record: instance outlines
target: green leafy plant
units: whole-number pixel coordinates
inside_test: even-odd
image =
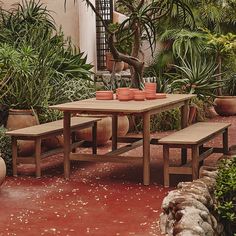
[[[0,34],[0,84],[1,88],[0,95],[2,104],[12,108],[22,108],[26,109],[33,108],[39,110],[46,107],[51,104],[60,103],[64,101],[78,100],[86,96],[91,90],[92,85],[85,89],[88,84],[83,80],[90,80],[92,64],[86,63],[87,59],[85,55],[74,48],[69,40],[65,40],[61,30],[57,31],[52,17],[49,10],[39,1],[32,0],[28,1],[24,0],[9,11],[0,10],[0,25],[2,30]],[[69,90],[65,94],[65,87]],[[73,91],[72,86],[75,86]]]
[[[11,142],[11,138],[5,134],[7,130],[2,126],[0,126],[0,154],[1,156],[4,160],[6,164],[7,170],[7,175],[11,175],[12,173],[12,157]]]
[[[188,93],[192,94],[196,94],[199,99],[207,101],[209,97],[214,97],[216,89],[223,86],[223,81],[218,81],[214,78],[218,77],[216,73],[217,67],[214,62],[210,61],[206,59],[196,55],[185,59],[181,58],[181,65],[173,65],[177,72],[167,74],[173,79],[171,86],[174,92]]]
[[[236,232],[236,157],[232,158],[234,159],[228,160],[223,160],[220,165],[218,169],[218,173],[215,192],[216,202],[216,209],[226,227],[227,235],[234,235],[232,234]]]

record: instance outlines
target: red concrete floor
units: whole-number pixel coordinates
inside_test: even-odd
[[[69,181],[63,180],[62,156],[56,156],[52,162],[55,166],[44,171],[42,179],[37,179],[32,176],[7,177],[0,189],[0,236],[8,235],[31,236],[44,235],[81,236],[85,235],[104,236],[114,236],[118,235],[123,236],[134,235],[136,236],[161,235],[158,221],[161,210],[161,202],[170,189],[163,188],[162,167],[162,149],[156,146],[152,146],[151,155],[152,160],[151,167],[151,182],[150,186],[144,186],[141,184],[142,180],[142,169],[140,165],[135,165],[104,163],[74,162],[72,165],[72,173]],[[231,122],[232,124],[229,133],[229,137],[230,145],[236,144],[236,117],[218,117],[213,120],[221,122]],[[182,176],[178,178],[172,176],[171,181],[173,187],[179,180],[189,180],[189,177]],[[98,149],[100,154],[110,148],[110,143],[104,147]],[[217,157],[213,156],[208,159],[205,163],[210,164],[216,161]],[[135,154],[140,155],[141,148],[131,151],[133,156]],[[216,138],[213,143],[215,146],[221,142],[220,138]],[[21,168],[20,172],[29,172],[33,169]],[[89,151],[84,147],[83,152]],[[180,153],[173,152],[175,156]]]

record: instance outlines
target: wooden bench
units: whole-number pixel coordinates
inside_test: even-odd
[[[157,143],[163,145],[164,171],[164,186],[167,187],[169,186],[169,174],[188,174],[192,175],[193,180],[198,178],[199,164],[207,157],[213,153],[222,153],[226,154],[228,151],[228,127],[232,124],[228,123],[199,122],[165,137],[160,139]],[[191,160],[187,163],[182,163],[181,166],[169,166],[169,148],[191,148]],[[211,140],[222,133],[223,135],[223,148],[209,147],[204,147],[205,143]]]
[[[17,177],[17,164],[21,163],[28,164],[36,164],[36,177],[41,177],[41,159],[63,152],[63,148],[58,148],[44,152],[42,152],[42,140],[46,138],[63,134],[63,120],[59,120],[57,121],[51,122],[24,128],[6,132],[6,134],[11,136],[12,142],[12,148],[13,170],[13,175]],[[100,119],[99,118],[83,117],[71,117],[71,140],[72,144],[71,146],[73,150],[81,144],[81,141],[76,141],[75,138],[74,131],[79,130],[90,127],[92,127],[93,143],[93,153],[96,154],[97,146],[96,141],[97,123]],[[35,142],[35,149],[34,156],[30,157],[22,157],[18,156],[17,145],[17,140],[31,140]]]

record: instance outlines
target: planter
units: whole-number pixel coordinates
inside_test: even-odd
[[[108,69],[111,73],[113,71],[114,63],[116,64],[115,65],[114,71],[117,73],[121,72],[124,68],[124,62],[122,61],[116,61],[115,63],[113,56],[112,55],[110,52],[107,52],[106,55],[106,63],[107,71]]]
[[[23,110],[11,109],[13,110],[9,110],[9,114],[8,116],[6,128],[9,130],[14,130],[18,129],[32,126],[40,124],[37,116],[32,110]],[[24,156],[29,156],[33,154],[34,152],[34,148],[35,144],[34,141],[23,140],[19,140],[18,143],[18,149],[19,155]]]
[[[112,118],[104,115],[97,115],[91,117],[102,117],[102,120],[97,123],[97,144],[100,145],[105,145],[112,136]],[[118,116],[118,135],[119,137],[124,136],[126,135],[129,129],[129,120],[127,116]],[[76,135],[78,139],[87,141],[91,142],[92,140],[92,130],[91,128],[87,128],[79,131],[76,131]],[[90,115],[89,115],[90,117],[92,116]]]
[[[190,106],[189,108],[188,123],[188,124],[192,124],[196,122],[197,110],[198,109],[194,106]]]
[[[6,166],[4,161],[0,156],[0,185],[3,183],[6,175]]]
[[[98,121],[97,124],[97,145],[105,145],[112,135],[112,118],[104,115],[100,116],[98,115],[94,116],[88,115],[91,117],[97,117],[101,118],[102,117],[101,121]],[[91,142],[92,140],[92,128],[87,128],[82,130],[76,131],[76,135],[78,139],[87,141]]]
[[[224,116],[229,116],[236,115],[236,96],[220,96],[216,98],[214,102],[215,104],[215,110],[219,115]]]

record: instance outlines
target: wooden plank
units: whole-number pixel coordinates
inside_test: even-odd
[[[126,136],[122,137],[118,137],[117,140],[118,143],[131,143],[144,139],[141,137],[135,137]]]
[[[230,123],[226,123],[206,122],[200,122],[178,131],[174,133],[159,140],[160,145],[161,144],[201,144],[215,136],[223,132],[227,128],[231,125]]]
[[[124,163],[141,163],[142,161],[142,157],[132,156],[127,156],[129,157],[123,156],[103,155],[86,154],[70,153],[70,160],[81,161],[99,162],[107,162]]]
[[[55,155],[61,153],[63,153],[64,149],[64,147],[59,147],[61,148],[56,148],[45,152],[41,154],[41,158],[43,159],[49,156]],[[72,144],[71,145],[71,151],[75,148],[81,146],[85,141],[83,140],[81,141],[76,142]]]
[[[17,139],[15,137],[11,137],[12,143],[12,151],[13,167],[13,176],[15,176],[16,178],[17,174],[17,154],[18,156],[17,147]]]
[[[35,157],[18,157],[17,160],[17,164],[22,164],[20,163],[25,164],[35,164]]]
[[[117,132],[118,124],[118,117],[117,115],[113,115],[112,118],[112,149],[113,151],[117,149],[117,134],[118,130]]]
[[[190,167],[176,167],[170,166],[169,169],[169,174],[183,174],[192,175],[192,168]]]
[[[120,155],[131,150],[136,148],[140,146],[142,146],[143,142],[142,138],[141,140],[138,141],[127,145],[113,151],[106,153],[109,155]]]
[[[7,135],[15,136],[20,137],[20,136],[25,137],[25,136],[30,137],[40,136],[54,134],[56,135],[63,132],[63,120],[60,120],[56,121],[43,124],[33,126],[15,130],[6,132]],[[72,117],[71,120],[71,130],[86,128],[91,126],[96,122],[100,120],[100,118],[82,117]]]

